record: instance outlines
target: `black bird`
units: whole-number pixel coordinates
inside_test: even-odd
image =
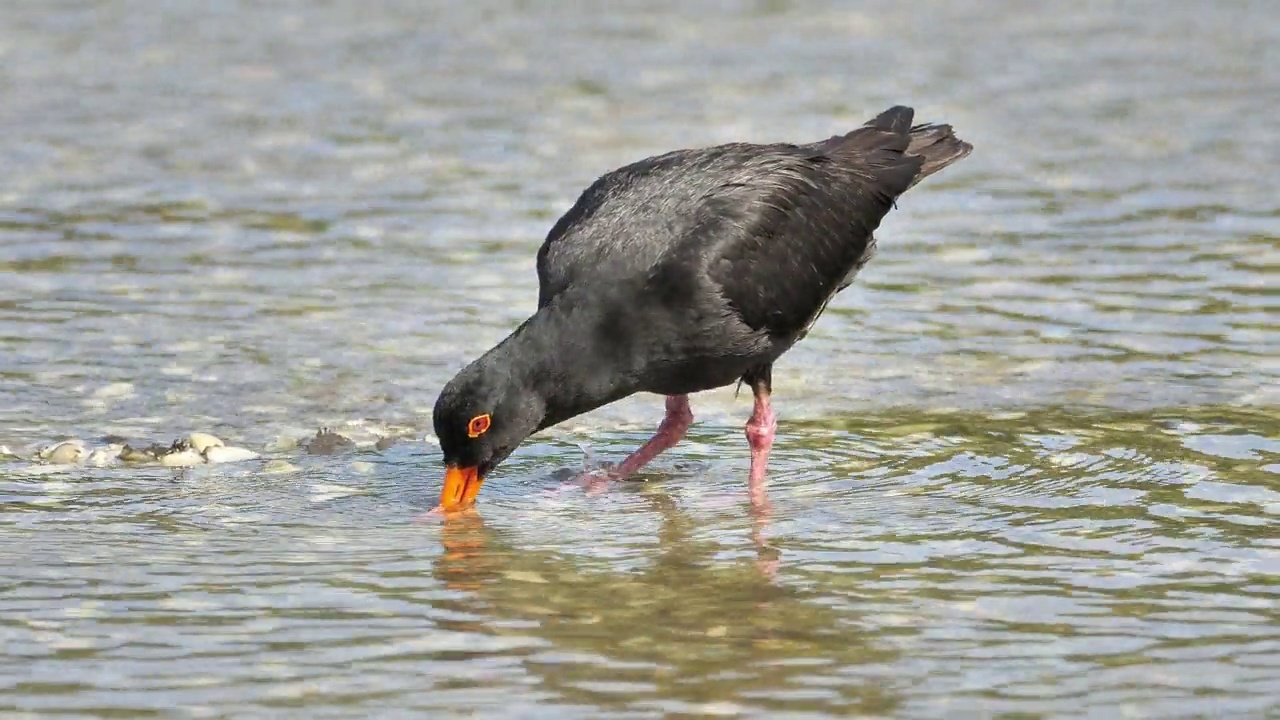
[[[745,430],[751,450],[750,485],[752,502],[763,502],[763,483],[777,420],[770,404],[772,364],[806,333],[836,293],[848,286],[875,249],[873,233],[903,191],[969,154],[973,146],[957,138],[949,125],[912,125],[913,108],[897,106],[847,134],[805,145],[736,143],[676,151],[642,160],[599,177],[553,226],[536,257],[540,287],[537,311],[500,343],[459,372],[440,393],[432,417],[447,469],[438,509],[448,512],[472,505],[485,477],[531,434],[640,391],[666,395],[666,415],[655,436],[616,467],[617,477],[632,473],[681,439],[693,420],[687,395],[744,381],[756,400]]]

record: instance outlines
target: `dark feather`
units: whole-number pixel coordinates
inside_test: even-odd
[[[747,327],[777,337],[795,339],[807,329],[835,293],[847,286],[874,249],[873,233],[898,196],[926,176],[969,154],[971,146],[956,138],[947,125],[911,125],[913,110],[902,106],[891,108],[855,131],[808,145],[739,143],[669,153],[625,166],[596,180],[552,229],[538,254],[541,308],[563,289],[579,282],[616,283],[648,273],[651,287],[672,300],[694,298],[708,279]]]
[[[971,146],[955,137],[948,125],[915,125],[911,108],[893,107],[854,131],[806,145],[737,143],[663,154],[622,167],[597,179],[553,226],[537,255],[539,310],[503,341],[458,373],[437,399],[434,421],[446,460],[492,468],[531,433],[640,391],[679,395],[729,385],[740,379],[759,389],[768,389],[773,362],[806,333],[832,298],[871,257],[876,229],[899,196],[917,182],[969,154]],[[478,413],[493,413],[493,428],[475,443],[461,438],[468,421]]]

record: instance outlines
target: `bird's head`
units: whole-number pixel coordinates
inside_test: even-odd
[[[433,410],[433,424],[442,451],[446,472],[438,509],[446,513],[472,506],[486,476],[538,428],[544,417],[544,404],[540,398],[515,378],[511,372],[486,362],[484,357],[459,373],[441,392]]]

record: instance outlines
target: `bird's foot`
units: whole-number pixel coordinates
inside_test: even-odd
[[[776,432],[776,416],[765,400],[764,404],[758,401],[756,410],[745,429],[751,453],[748,487],[753,510],[767,511],[769,505],[766,493],[767,465]]]
[[[463,508],[451,510],[445,510],[442,505],[438,505],[430,510],[412,517],[412,522],[417,523],[421,523],[430,522],[438,520],[453,520],[462,517],[478,516],[478,513],[474,505],[467,506]]]

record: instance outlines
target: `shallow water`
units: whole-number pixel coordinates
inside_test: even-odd
[[[1054,11],[994,0],[931,5],[762,2],[748,9],[653,2],[559,15],[532,3],[218,3],[208,7],[112,1],[0,5],[0,443],[19,457],[0,457],[0,712],[6,716],[179,717],[478,715],[488,717],[1068,717],[1262,717],[1280,713],[1280,410],[1280,125],[1280,31],[1266,2],[1143,8],[1096,3]],[[413,521],[438,493],[440,469],[428,413],[443,382],[527,315],[536,300],[533,253],[554,218],[602,171],[664,149],[733,140],[816,140],[900,101],[916,105],[920,121],[949,121],[978,148],[969,159],[910,192],[882,228],[879,255],[774,374],[780,421],[766,517],[747,510],[744,398],[727,389],[695,398],[692,438],[641,479],[592,495],[562,480],[585,456],[615,461],[641,441],[661,413],[660,398],[635,397],[534,438],[486,486],[478,514],[446,524]],[[266,453],[262,461],[191,469],[55,467],[28,460],[30,448],[64,437],[167,441],[199,429]],[[319,457],[279,444],[327,424],[361,441],[355,452]],[[379,435],[403,438],[383,451],[370,446]]]

